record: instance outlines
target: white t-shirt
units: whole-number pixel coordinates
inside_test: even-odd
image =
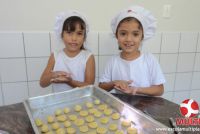
[[[149,87],[153,85],[159,85],[165,83],[165,79],[159,64],[155,57],[152,54],[148,53],[141,53],[141,55],[136,59],[131,61],[127,61],[121,58],[120,55],[114,56],[108,62],[103,74],[101,76],[99,82],[108,82],[116,80],[130,80],[134,81],[130,84],[130,86],[139,87]]]
[[[67,56],[63,50],[62,50],[58,52],[59,53],[54,52],[55,63],[53,71],[64,71],[72,74],[72,79],[78,81],[83,82],[85,77],[85,71],[86,65],[88,58],[93,54],[90,51],[86,50],[81,50],[79,54],[74,57],[71,57]],[[54,92],[58,92],[65,91],[73,88],[67,84],[61,83],[53,83],[53,88]]]

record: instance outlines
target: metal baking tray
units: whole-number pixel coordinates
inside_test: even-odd
[[[92,85],[84,87],[80,88],[75,88],[71,90],[57,93],[54,93],[42,96],[34,97],[28,99],[24,101],[24,104],[30,120],[34,130],[36,134],[40,134],[41,133],[39,129],[36,125],[34,119],[39,118],[43,120],[46,120],[47,115],[54,115],[55,110],[58,109],[62,109],[66,107],[70,108],[71,110],[76,104],[81,105],[84,109],[85,102],[92,102],[98,98],[101,102],[106,104],[116,112],[120,113],[121,117],[118,121],[117,124],[118,124],[118,128],[124,130],[124,133],[125,134],[126,134],[126,132],[120,124],[121,120],[127,119],[131,121],[131,126],[137,128],[139,134],[164,134],[173,133],[169,131],[159,131],[155,129],[164,129],[168,130],[168,127],[155,120],[136,109],[126,104],[108,92],[103,90],[98,87]],[[111,131],[107,131],[107,134],[113,134],[115,133]],[[106,126],[100,125],[102,124],[97,121],[99,125],[103,127],[105,127],[109,125],[107,124]],[[116,119],[114,122],[111,118],[109,123],[116,122]],[[77,134],[81,133],[78,131],[76,131],[76,134]],[[75,127],[75,129],[79,129],[77,128]],[[75,111],[74,114],[76,113]]]

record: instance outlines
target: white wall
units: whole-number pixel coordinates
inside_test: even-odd
[[[148,9],[151,10],[158,20],[158,31],[200,31],[200,7],[199,9],[200,1],[198,0],[0,0],[0,30],[4,30],[19,31],[52,31],[54,23],[55,17],[58,13],[67,9],[76,9],[83,13],[87,15],[91,27],[91,31],[110,31],[110,19],[120,10],[130,5],[137,4],[143,6]],[[167,19],[162,17],[163,7],[166,4],[170,4],[172,7],[171,18]]]

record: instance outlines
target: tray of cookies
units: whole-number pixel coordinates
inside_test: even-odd
[[[91,85],[86,87],[76,88],[72,89],[72,90],[35,97],[30,98],[24,101],[24,104],[34,130],[36,134],[93,134],[156,134],[166,134],[171,132],[167,131],[157,131],[156,132],[157,128],[164,129],[168,130],[168,127],[151,118],[140,111],[126,104],[106,91],[103,90],[95,86]]]

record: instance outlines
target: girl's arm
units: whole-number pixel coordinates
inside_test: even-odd
[[[52,72],[55,62],[54,56],[53,53],[52,53],[49,58],[48,63],[44,71],[41,76],[40,81],[40,86],[44,88],[45,87],[49,86],[51,83],[52,76]]]
[[[88,85],[93,84],[94,84],[95,78],[95,62],[94,57],[92,54],[88,59],[87,63],[86,64],[85,74],[85,78],[84,82],[83,82],[72,80],[66,83],[73,87],[79,87]]]
[[[114,89],[114,82],[112,81],[110,82],[103,82],[99,83],[99,87],[107,91],[109,91],[113,89]]]
[[[159,84],[161,85],[154,85],[150,87],[141,87],[136,89],[136,94],[141,94],[153,96],[161,96],[162,95],[164,91],[164,87],[163,84]]]

